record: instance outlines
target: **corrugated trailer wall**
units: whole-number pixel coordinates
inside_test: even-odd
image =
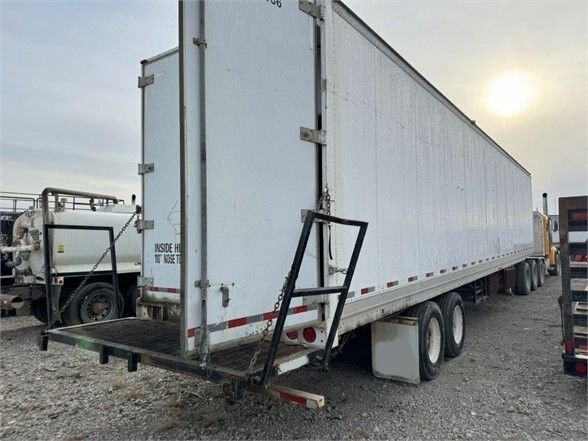
[[[406,296],[408,292],[402,288],[437,278],[440,284],[474,272],[471,268],[493,265],[497,270],[499,260],[509,264],[521,260],[533,250],[530,175],[453,106],[382,42],[376,45],[379,38],[342,5],[334,1],[326,37],[327,55],[327,165],[335,215],[369,221],[370,227],[354,279],[352,303],[376,296],[386,291],[397,291],[399,296]],[[336,267],[344,267],[353,246],[353,234],[333,228],[331,241]],[[342,274],[334,274],[330,283],[339,284]],[[345,313],[353,313],[353,305],[348,305]],[[419,288],[410,288],[411,296]]]

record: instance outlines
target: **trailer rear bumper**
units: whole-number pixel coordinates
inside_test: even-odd
[[[319,408],[324,405],[324,397],[290,389],[285,393],[278,387],[261,388],[251,380],[261,375],[266,354],[269,348],[269,342],[264,344],[257,363],[249,373],[249,363],[258,343],[246,344],[212,353],[209,362],[182,358],[180,348],[179,325],[168,321],[145,320],[136,318],[121,319],[49,330],[40,335],[39,346],[41,350],[47,350],[49,340],[97,352],[100,364],[106,364],[111,356],[127,360],[129,373],[136,371],[139,363],[172,371],[200,377],[209,381],[231,385],[236,388],[265,393],[283,400],[306,407]],[[296,345],[283,344],[279,346],[273,366],[276,376],[311,363],[309,362],[323,350]]]

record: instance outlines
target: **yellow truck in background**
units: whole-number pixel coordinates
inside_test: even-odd
[[[561,272],[561,266],[559,250],[553,243],[551,219],[548,213],[547,193],[543,193],[543,213],[536,211],[533,212],[533,225],[534,253],[533,257],[537,260],[538,273],[540,278],[544,277],[546,271],[553,276],[559,276]]]

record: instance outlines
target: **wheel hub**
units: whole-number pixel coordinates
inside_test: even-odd
[[[439,322],[436,318],[431,318],[428,325],[427,330],[427,351],[429,359],[432,363],[436,363],[440,357],[441,343],[441,328]]]
[[[460,344],[463,338],[464,324],[464,316],[461,307],[457,305],[454,307],[452,320],[453,324],[453,338],[456,344]]]

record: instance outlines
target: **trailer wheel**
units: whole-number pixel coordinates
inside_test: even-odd
[[[531,277],[531,291],[535,291],[538,287],[538,269],[537,262],[532,259],[527,261],[530,269]]]
[[[432,380],[439,375],[443,359],[445,340],[445,332],[443,316],[439,307],[436,302],[429,301],[413,307],[409,311],[407,315],[418,318],[419,336],[419,368],[421,380]]]
[[[96,282],[86,286],[76,294],[64,312],[63,316],[67,325],[75,325],[115,319],[122,317],[123,305],[122,297],[120,293],[115,294],[112,284],[101,282]]]
[[[538,287],[542,287],[544,284],[545,280],[546,266],[544,261],[540,260],[538,263]]]
[[[552,276],[559,276],[561,273],[561,263],[559,254],[556,254],[556,262],[554,267],[550,269],[549,270],[549,274]]]
[[[462,298],[457,292],[451,292],[442,296],[438,302],[443,316],[445,331],[445,356],[452,358],[461,354],[463,348],[465,337],[465,312]]]
[[[517,265],[517,277],[516,290],[518,295],[529,295],[531,291],[531,274],[530,267],[527,262],[523,261]]]

